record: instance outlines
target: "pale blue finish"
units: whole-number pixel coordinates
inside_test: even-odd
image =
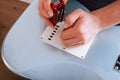
[[[6,37],[3,44],[2,51],[2,57],[6,65],[10,70],[19,75],[35,80],[119,80],[120,78],[120,73],[117,72],[113,70],[113,67],[119,54],[120,54],[120,42],[119,44],[120,38],[120,26],[113,27],[109,29],[103,31],[98,34],[89,51],[85,59],[83,60],[57,49],[46,44],[41,41],[40,40],[40,36],[44,30],[46,25],[43,22],[38,15],[37,4],[37,0],[35,0],[28,8],[13,26]]]

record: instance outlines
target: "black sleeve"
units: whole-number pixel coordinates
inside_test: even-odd
[[[79,1],[81,3],[91,11],[104,7],[117,0],[76,0]]]

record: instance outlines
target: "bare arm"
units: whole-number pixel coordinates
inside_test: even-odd
[[[118,0],[113,3],[103,8],[93,11],[92,13],[96,15],[100,21],[101,26],[100,24],[101,29],[107,28],[116,24],[120,23],[120,0]]]
[[[84,44],[89,42],[95,35],[96,37],[96,34],[100,31],[116,24],[120,23],[120,0],[118,0],[109,5],[103,8],[96,10],[92,12],[87,12],[80,9],[76,10],[67,16],[66,19],[64,27],[67,28],[67,29],[63,31],[61,35],[61,39],[64,45],[69,47],[72,46],[80,44]]]

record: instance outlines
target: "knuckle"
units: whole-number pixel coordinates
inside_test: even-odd
[[[41,10],[40,12],[39,10],[39,15],[42,16],[44,16],[46,18],[50,18],[48,14],[43,10]]]
[[[78,10],[77,8],[77,11],[81,11],[83,10],[79,8]]]
[[[72,17],[71,16],[67,16],[66,18],[66,22],[70,25],[72,25]]]
[[[83,12],[83,10],[79,8],[80,9],[75,10],[78,12]]]
[[[80,15],[84,13],[85,13],[85,11],[79,8],[79,9],[76,10],[76,13]]]

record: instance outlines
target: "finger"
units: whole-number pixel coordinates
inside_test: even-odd
[[[76,37],[82,37],[83,40],[85,45],[86,43],[89,43],[89,41],[91,41],[91,40],[95,36],[89,32],[89,29],[87,27],[91,25],[88,25],[87,27],[82,24],[85,22],[83,19],[80,19],[75,23],[75,25],[73,26],[73,30],[77,31],[73,34],[76,35]],[[86,28],[85,28],[86,27]]]
[[[78,9],[74,11],[66,17],[65,23],[63,27],[65,28],[65,29],[70,27],[75,24],[75,23],[78,19],[84,15],[83,13],[84,11],[80,9]]]
[[[52,1],[50,0],[43,0],[43,4],[45,5],[43,5],[45,10],[49,16],[50,17],[54,16],[53,15],[53,12],[51,6],[50,6]]]
[[[41,16],[45,16],[46,18],[50,18],[50,17],[45,10],[43,4],[42,0],[39,0],[39,8],[38,6],[39,12],[40,17]]]
[[[65,40],[69,39],[74,38],[73,29],[71,26],[70,28],[69,28],[65,30],[63,30],[63,32],[61,33],[61,37],[64,41]]]
[[[49,20],[50,19],[48,19],[43,16],[41,16],[41,17],[46,24],[51,28],[52,28],[53,30],[54,26]]]
[[[72,38],[73,38],[79,35],[79,36],[84,34],[80,31],[78,25],[79,27],[79,24],[75,25],[77,24],[74,25],[76,26],[70,27],[67,29],[63,30],[63,32],[61,34],[61,38],[66,40]]]
[[[44,9],[42,9],[39,13],[40,17],[41,15],[49,19],[50,17]]]
[[[83,45],[85,43],[83,42],[79,42],[75,43],[66,45],[66,47],[69,47],[79,45]]]
[[[80,44],[84,44],[84,40],[81,36],[81,39],[80,37],[76,37],[68,40],[64,40],[62,41],[64,45],[68,47]]]

